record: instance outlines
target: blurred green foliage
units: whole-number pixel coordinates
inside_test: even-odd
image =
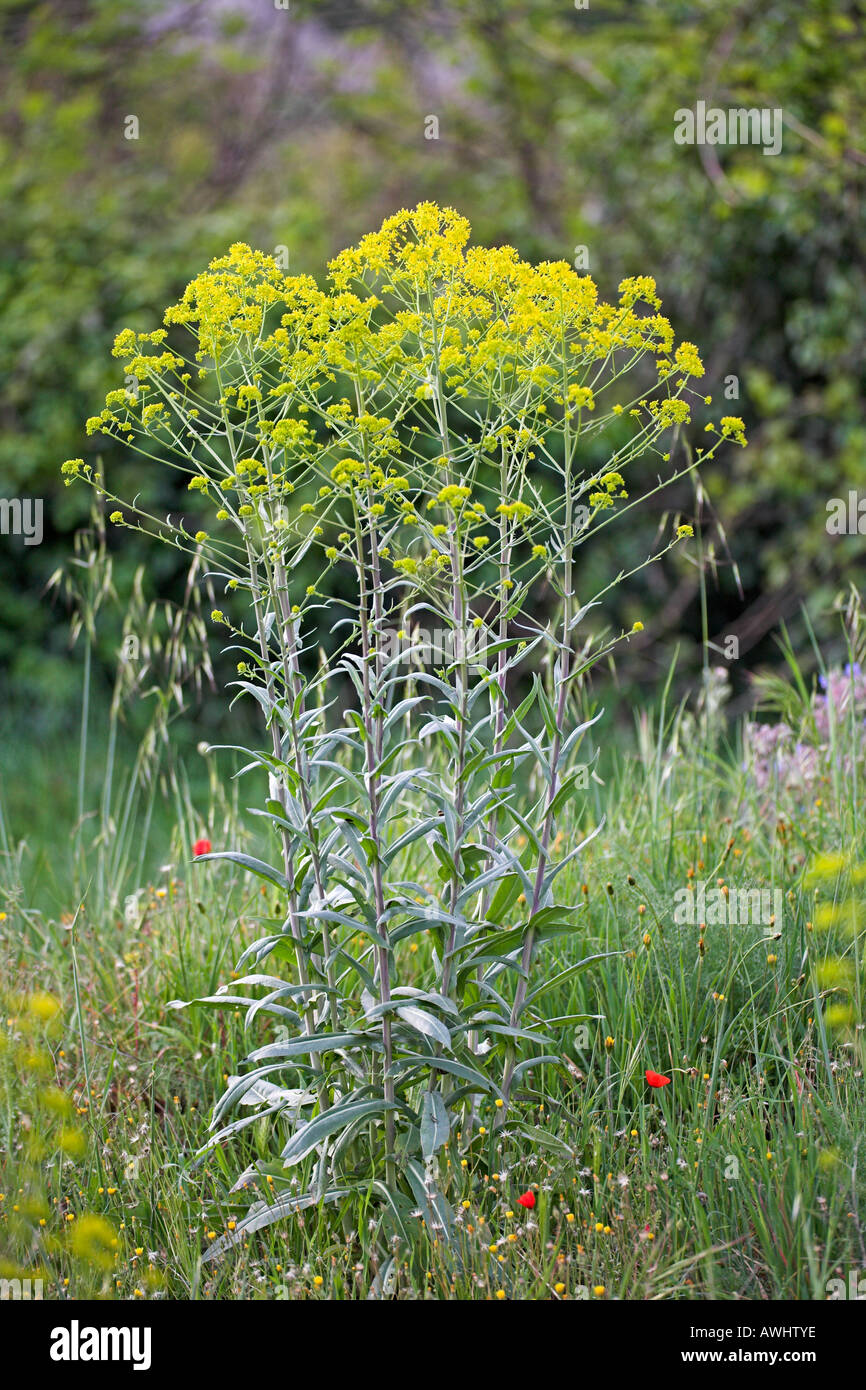
[[[527,258],[572,259],[585,246],[588,269],[608,296],[625,274],[652,273],[677,332],[699,344],[717,405],[727,377],[739,380],[731,412],[745,417],[751,447],[725,451],[709,472],[701,511],[704,552],[717,557],[709,592],[708,637],[738,634],[743,668],[773,654],[772,631],[805,601],[816,615],[857,571],[861,538],[826,535],[826,501],[857,486],[866,440],[862,314],[866,281],[862,208],[866,170],[866,24],[859,0],[720,5],[713,0],[593,0],[587,9],[530,0],[295,0],[285,10],[263,0],[194,3],[0,0],[0,185],[5,223],[0,252],[0,496],[44,497],[46,536],[41,547],[0,536],[0,665],[18,699],[72,701],[77,687],[64,612],[43,590],[89,506],[85,492],[59,486],[59,463],[70,455],[101,456],[123,493],[141,489],[164,511],[185,505],[168,478],[126,460],[109,440],[85,440],[81,424],[118,380],[109,345],[120,327],[150,330],[190,277],[235,238],[288,254],[290,269],[321,275],[326,259],[397,208],[428,196],[459,207],[484,243],[513,242]],[[699,570],[679,554],[618,590],[611,621],[646,624],[630,678],[651,680],[683,638],[700,660],[701,620]],[[782,152],[770,158],[756,145],[685,146],[674,143],[675,112],[700,100],[711,106],[782,108],[785,122]],[[656,512],[608,529],[588,554],[578,588],[583,598],[646,556],[663,511],[690,504],[690,488],[660,494]],[[146,561],[151,592],[170,594],[183,582],[175,555],[150,549]],[[116,581],[129,583],[143,555],[126,536],[117,549]],[[105,623],[98,633],[105,659],[116,649],[117,632]]]

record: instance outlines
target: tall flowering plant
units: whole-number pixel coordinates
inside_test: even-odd
[[[511,247],[473,248],[465,219],[430,203],[399,213],[332,262],[326,289],[304,276],[286,276],[269,257],[238,244],[194,280],[156,333],[121,332],[114,345],[128,381],[87,424],[185,476],[207,522],[164,521],[120,500],[81,458],[63,465],[68,481],[83,476],[108,498],[114,522],[206,556],[227,608],[212,613],[238,650],[238,690],[258,703],[269,738],[250,758],[269,784],[262,816],[274,839],[276,863],[233,850],[199,857],[230,860],[278,889],[283,913],[243,955],[232,988],[198,1004],[244,1007],[251,1036],[269,1016],[279,1032],[255,1047],[214,1108],[209,1148],[267,1117],[280,1152],[268,1203],[255,1203],[208,1255],[294,1210],[374,1191],[402,1231],[419,1209],[435,1230],[449,1233],[448,1176],[469,1141],[479,1099],[493,1100],[501,1125],[519,1124],[514,1102],[526,1070],[558,1059],[538,1007],[544,995],[599,957],[579,959],[554,979],[536,979],[533,966],[545,940],[581,934],[581,908],[558,894],[562,872],[584,846],[559,854],[557,832],[568,804],[583,789],[581,746],[594,719],[578,715],[583,672],[629,633],[592,643],[580,630],[589,607],[574,592],[579,549],[628,506],[628,466],[649,454],[667,464],[672,433],[686,425],[701,363],[694,345],[676,342],[649,277],[624,280],[615,304],[601,301],[594,283],[560,262],[529,266]],[[741,420],[724,419],[704,458],[727,437],[744,444]],[[299,588],[299,567],[316,559],[321,578]],[[692,533],[686,524],[675,526],[659,555]],[[331,657],[315,659],[327,632]]]

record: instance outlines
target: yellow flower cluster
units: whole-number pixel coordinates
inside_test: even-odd
[[[676,349],[674,360],[677,368],[688,376],[700,377],[704,375],[704,368],[696,346],[689,342],[683,341]]]
[[[164,322],[168,325],[180,324],[195,329],[198,338],[200,359],[204,354],[218,359],[225,349],[235,344],[243,336],[253,339],[261,333],[266,309],[279,301],[283,284],[286,278],[273,259],[240,243],[231,246],[227,255],[213,260],[208,270],[194,279],[187,287],[181,301],[165,311]]]
[[[497,506],[496,511],[505,518],[511,520],[523,521],[529,518],[532,514],[532,509],[525,503],[521,501],[513,501],[515,502],[502,503]]]
[[[470,234],[469,223],[450,208],[441,209],[431,201],[419,205],[412,211],[402,210],[385,221],[379,231],[363,237],[357,247],[344,250],[329,266],[332,282],[338,291],[347,289],[352,282],[385,277],[388,289],[408,288],[412,290],[425,290],[432,284],[449,279],[462,264],[464,250]]]
[[[745,434],[745,428],[743,420],[739,417],[723,417],[721,421],[721,432],[723,436],[732,438],[735,442],[739,443],[742,447],[746,447],[747,442]]]
[[[455,484],[451,484],[444,487],[440,490],[435,500],[439,503],[458,511],[471,496],[471,488]]]
[[[86,422],[88,433],[105,432],[134,444],[147,434],[142,453],[173,455],[188,479],[188,489],[208,497],[220,522],[257,521],[243,530],[271,553],[295,534],[311,540],[347,525],[346,504],[363,503],[368,524],[397,507],[396,521],[417,528],[409,547],[428,548],[427,558],[398,560],[405,572],[443,565],[446,538],[482,558],[491,547],[491,522],[508,537],[497,558],[502,566],[506,549],[547,561],[544,511],[533,476],[569,453],[557,436],[597,432],[615,415],[653,440],[662,430],[690,421],[690,406],[679,395],[704,369],[694,343],[676,344],[651,276],[623,279],[615,302],[604,303],[593,280],[565,262],[527,263],[513,247],[470,247],[470,224],[453,209],[424,202],[397,213],[331,262],[329,287],[320,289],[310,276],[287,276],[273,258],[238,242],[195,277],[154,333],[119,332],[112,351],[138,385],[109,391],[103,411]],[[647,354],[664,397],[625,407],[606,398],[611,383]],[[628,496],[620,473],[608,472],[575,487],[596,509],[607,509]],[[721,435],[744,445],[743,421],[726,416]],[[62,465],[66,484],[92,473],[80,459]],[[477,498],[501,469],[504,482],[487,509]],[[462,418],[483,421],[478,437],[457,422]],[[424,503],[441,512],[430,525],[423,519]],[[514,576],[501,574],[497,593],[514,586]],[[177,348],[187,333],[192,344],[185,358]],[[327,559],[334,560],[330,535],[321,544]],[[287,522],[285,499],[299,493]]]
[[[352,490],[357,488],[390,496],[405,491],[409,486],[409,480],[401,475],[386,472],[378,465],[370,465],[353,458],[344,458],[338,462],[331,471],[331,476],[337,486]],[[320,495],[326,490],[320,488]]]
[[[590,493],[589,500],[590,506],[600,509],[605,509],[613,507],[615,498],[626,500],[628,496],[621,473],[612,471],[604,474],[597,480],[598,490]]]
[[[595,410],[595,400],[593,391],[589,387],[578,385],[571,385],[568,391],[568,401],[571,406],[576,409],[584,409]]]
[[[687,423],[691,417],[690,407],[687,401],[674,397],[670,397],[661,401],[649,401],[649,410],[661,428],[667,428],[673,425]]]

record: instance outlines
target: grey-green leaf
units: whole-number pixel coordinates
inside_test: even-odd
[[[447,1142],[450,1131],[450,1119],[441,1094],[438,1090],[425,1092],[423,1097],[420,1130],[422,1153],[425,1160],[430,1158]]]
[[[451,1036],[450,1032],[443,1022],[432,1014],[414,1005],[406,1005],[397,1009],[398,1016],[412,1028],[423,1035],[432,1038],[451,1051]]]
[[[335,1106],[319,1115],[296,1131],[282,1150],[284,1166],[291,1166],[299,1162],[328,1137],[357,1119],[401,1108],[395,1104],[378,1099],[361,1102],[353,1102]]]

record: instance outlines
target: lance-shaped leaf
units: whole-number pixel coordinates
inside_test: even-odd
[[[468,1083],[467,1089],[480,1090],[501,1098],[501,1092],[497,1083],[475,1068],[453,1059],[439,1056],[433,1057],[423,1054],[408,1053],[401,1056],[391,1067],[390,1073],[396,1076],[415,1069],[421,1071],[432,1070],[446,1072],[464,1080]]]
[[[438,1090],[424,1092],[422,1104],[420,1131],[422,1154],[425,1160],[429,1159],[447,1142],[450,1131],[450,1119],[441,1094]]]
[[[290,1194],[280,1198],[273,1204],[257,1203],[237,1222],[235,1229],[214,1241],[202,1255],[202,1263],[211,1261],[240,1242],[249,1235],[301,1210],[323,1203],[331,1203],[349,1194],[349,1188],[330,1190],[320,1197],[318,1193]]]
[[[432,1014],[414,1005],[405,1005],[397,1008],[396,1012],[401,1019],[417,1032],[433,1039],[450,1051],[452,1047],[451,1033],[443,1022]]]
[[[376,1046],[376,1039],[359,1032],[343,1032],[320,1035],[303,1036],[296,1039],[268,1044],[250,1053],[249,1060],[255,1062],[270,1058],[285,1058],[329,1051],[344,1048],[354,1043],[364,1043],[371,1046]]]
[[[200,863],[206,860],[227,860],[237,864],[259,877],[284,890],[289,888],[288,881],[281,872],[264,862],[252,856],[236,851],[219,851],[197,856],[194,862]]]
[[[379,1099],[357,1102],[350,1101],[333,1106],[305,1124],[293,1134],[282,1151],[284,1166],[289,1167],[298,1163],[329,1137],[359,1119],[402,1109],[399,1104]]]
[[[453,1231],[453,1214],[447,1201],[439,1191],[432,1179],[426,1176],[418,1161],[409,1159],[406,1164],[406,1172],[415,1197],[426,1223],[434,1232],[441,1233],[446,1241],[450,1242]]]
[[[538,999],[552,989],[560,987],[568,980],[583,972],[596,962],[615,956],[625,954],[622,952],[606,952],[592,955],[581,960],[543,981],[526,995],[526,1005]],[[593,1014],[586,1017],[595,1017]]]

